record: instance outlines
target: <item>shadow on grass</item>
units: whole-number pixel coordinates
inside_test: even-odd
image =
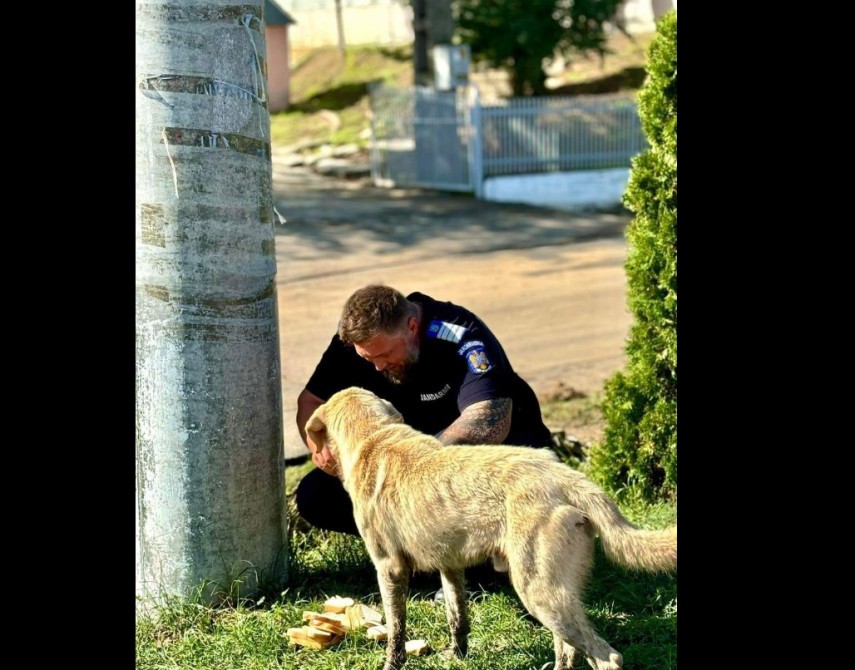
[[[641,88],[647,75],[644,67],[631,66],[610,75],[589,81],[562,85],[548,91],[548,95],[553,96],[586,95],[604,94],[630,90],[637,90]]]
[[[344,534],[313,529],[307,532],[292,532],[290,536],[291,558],[289,572],[289,586],[306,598],[319,598],[334,595],[348,596],[358,600],[365,600],[368,595],[378,591],[376,573],[361,539]]]
[[[307,113],[312,113],[322,110],[339,111],[350,107],[356,104],[368,94],[369,81],[345,84],[326,90],[300,102],[290,105],[289,111],[297,111]]]
[[[381,47],[376,50],[385,57],[400,62],[404,62],[409,61],[412,57],[412,49],[408,46],[403,47]]]

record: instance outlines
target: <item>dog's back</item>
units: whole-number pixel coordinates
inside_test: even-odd
[[[600,534],[606,554],[621,565],[648,570],[671,570],[676,566],[676,531],[641,531],[626,520],[612,500],[588,478],[560,462],[552,450],[500,445],[442,446],[439,441],[401,424],[382,430],[363,444],[351,478],[355,514],[363,519],[364,530],[391,547],[405,548],[418,569],[435,570],[443,565],[466,566],[506,552],[503,543],[509,523],[538,523],[538,518],[564,504],[581,510]]]
[[[367,541],[378,541],[388,549],[401,548],[409,555],[416,569],[437,570],[444,566],[462,567],[480,562],[502,550],[500,542],[505,524],[508,491],[521,484],[519,475],[524,471],[533,482],[537,471],[545,472],[545,466],[555,463],[555,455],[548,451],[517,447],[489,446],[443,446],[436,440],[402,425],[393,438],[386,430],[383,441],[366,440],[347,483],[354,505],[354,514]]]

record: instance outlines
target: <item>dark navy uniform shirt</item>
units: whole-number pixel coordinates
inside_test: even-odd
[[[504,443],[529,446],[548,446],[552,444],[550,432],[543,422],[538,402],[532,388],[515,373],[501,345],[485,324],[471,312],[449,302],[440,302],[420,293],[412,293],[407,298],[422,305],[423,314],[419,361],[409,369],[406,381],[401,384],[392,384],[367,361],[358,355],[353,346],[346,345],[335,335],[306,386],[309,391],[324,400],[340,390],[353,386],[362,387],[391,402],[402,414],[407,424],[423,432],[434,435],[441,432],[457,419],[465,408],[477,402],[499,398],[511,398],[513,402],[511,430]]]

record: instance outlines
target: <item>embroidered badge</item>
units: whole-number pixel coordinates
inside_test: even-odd
[[[480,340],[474,340],[467,342],[461,346],[458,350],[458,354],[463,355],[467,351],[473,347],[479,346],[484,348],[484,342]]]
[[[448,341],[454,343],[458,343],[466,332],[467,328],[463,326],[437,320],[432,320],[428,326],[427,331],[427,337]]]
[[[492,365],[483,349],[479,348],[469,351],[466,355],[468,364],[473,373],[479,374],[487,371],[492,368]]]

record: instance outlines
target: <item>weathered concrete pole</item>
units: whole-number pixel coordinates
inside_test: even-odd
[[[240,574],[240,595],[251,594],[260,579],[284,580],[287,572],[287,520],[284,503],[282,418],[274,246],[274,220],[262,0],[224,1],[136,0],[136,313],[137,593],[147,602],[164,593],[184,595],[202,582],[212,580],[225,589]],[[206,593],[216,598],[214,585]]]

